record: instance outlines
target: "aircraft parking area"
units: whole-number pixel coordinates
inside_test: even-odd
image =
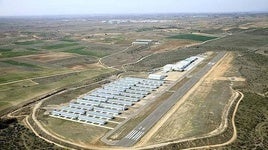
[[[164,81],[160,80],[145,79],[139,78],[125,77],[127,78],[122,78],[110,83],[105,85],[102,87],[78,97],[76,100],[69,103],[68,106],[64,106],[59,109],[53,110],[50,114],[50,116],[82,123],[85,123],[100,126],[105,126],[105,124],[114,118],[118,116],[130,107],[132,107],[136,103],[164,84]]]

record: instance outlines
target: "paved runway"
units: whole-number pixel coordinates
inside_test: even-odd
[[[168,112],[171,108],[173,106],[194,86],[214,65],[216,63],[227,53],[225,52],[219,52],[211,61],[198,72],[195,74],[182,86],[168,99],[159,106],[149,115],[141,122],[126,136],[116,143],[116,145],[121,146],[128,147],[133,145],[147,132]]]

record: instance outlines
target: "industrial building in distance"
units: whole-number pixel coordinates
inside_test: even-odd
[[[140,100],[150,93],[154,90],[160,87],[165,81],[159,80],[145,79],[139,78],[125,77],[127,78],[122,78],[118,80],[105,85],[101,88],[99,88],[91,92],[85,94],[77,98],[75,102],[70,102],[68,106],[65,106],[59,109],[56,109],[51,112],[50,115],[51,116],[59,118],[78,122],[91,124],[96,125],[104,125],[110,120],[117,116]]]
[[[148,45],[148,46],[153,44],[154,40],[148,39],[136,39],[136,41],[132,42],[133,47],[135,45]]]

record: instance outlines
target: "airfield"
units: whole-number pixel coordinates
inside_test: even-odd
[[[243,15],[239,16],[225,15],[200,17],[186,16],[155,18],[132,19],[84,18],[68,19],[64,18],[43,20],[38,18],[33,18],[29,20],[21,20],[21,24],[14,24],[12,20],[1,20],[0,33],[0,112],[3,119],[16,119],[0,131],[5,139],[0,139],[5,145],[22,146],[37,149],[41,147],[51,149],[173,149],[240,148],[246,140],[242,140],[240,136],[246,134],[245,127],[254,122],[254,127],[258,125],[256,133],[265,146],[265,126],[268,120],[260,120],[263,116],[254,117],[255,121],[242,121],[254,116],[256,109],[259,114],[264,114],[263,109],[268,104],[263,102],[267,93],[267,40],[267,15],[261,13],[258,17]],[[253,108],[251,114],[247,111],[249,107]],[[257,100],[253,107],[251,99]]]

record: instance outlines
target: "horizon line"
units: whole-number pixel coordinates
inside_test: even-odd
[[[268,13],[268,11],[235,11],[231,12],[232,11],[228,12],[170,12],[166,13],[162,12],[154,13],[102,13],[84,14],[48,14],[40,15],[42,14],[34,15],[0,15],[0,18],[14,18],[33,17],[65,17],[70,16],[68,17],[83,16],[97,17],[114,16],[129,16],[154,15],[195,15],[199,14],[201,15],[218,14],[218,15],[223,14],[264,14]]]

